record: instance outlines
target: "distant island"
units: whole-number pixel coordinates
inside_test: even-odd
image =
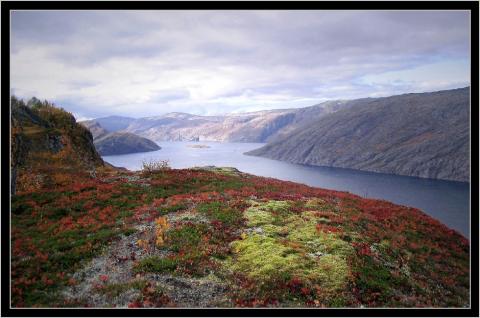
[[[154,151],[162,149],[156,143],[146,138],[127,132],[116,131],[114,132],[110,132],[105,129],[95,120],[79,122],[84,126],[92,133],[94,144],[99,154],[105,156]]]
[[[195,145],[187,145],[187,147],[192,148],[211,148],[210,146],[201,144],[202,145],[198,145],[194,144]]]

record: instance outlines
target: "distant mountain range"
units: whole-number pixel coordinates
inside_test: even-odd
[[[153,151],[161,149],[156,143],[148,139],[136,135],[132,133],[119,131],[110,132],[102,127],[101,122],[111,129],[120,129],[123,127],[121,122],[123,118],[115,116],[115,119],[119,119],[118,123],[99,120],[100,121],[95,120],[83,121],[79,123],[89,129],[92,134],[94,146],[100,155],[116,155],[133,153]]]
[[[214,116],[202,116],[176,112],[154,117],[135,118],[112,116],[94,119],[100,126],[112,132],[132,133],[156,141],[213,141],[236,142],[267,142],[266,146],[248,153],[255,155],[301,164],[350,168],[378,172],[461,181],[469,181],[469,87],[430,93],[409,94],[380,98],[369,98],[329,101],[305,108],[283,109]],[[98,127],[91,127],[92,135],[96,129],[101,132]]]
[[[345,101],[331,101],[305,108],[272,110],[216,116],[202,116],[175,112],[153,117],[146,117],[137,119],[125,117],[112,116],[95,119],[100,125],[110,131],[120,131],[129,132],[156,141],[217,141],[240,142],[267,142],[279,137],[298,127],[305,125],[317,118],[329,113],[334,112],[344,107]]]

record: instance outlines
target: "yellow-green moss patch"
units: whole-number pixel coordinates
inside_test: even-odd
[[[251,227],[274,223],[278,217],[277,218],[275,214],[287,215],[289,211],[290,205],[289,201],[276,201],[272,200],[264,203],[259,203],[259,202],[252,204],[252,206],[245,211],[245,216],[247,219],[247,226]]]
[[[311,222],[312,223],[295,224],[289,233],[287,239],[294,242],[302,243],[308,252],[320,252],[330,254],[339,255],[345,258],[355,252],[349,243],[339,238],[337,234],[321,232],[317,231],[315,223]]]
[[[275,278],[293,274],[301,268],[302,264],[302,258],[292,249],[281,244],[273,238],[256,234],[247,236],[244,240],[235,241],[231,244],[236,257],[226,262],[227,266],[233,271],[242,273],[248,277],[262,281],[268,281],[275,280]]]

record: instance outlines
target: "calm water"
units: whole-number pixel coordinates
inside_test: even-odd
[[[210,165],[235,167],[241,171],[257,175],[302,183],[313,186],[350,192],[365,197],[383,199],[399,204],[418,208],[469,238],[469,183],[444,181],[366,172],[354,170],[337,168],[317,167],[293,164],[257,157],[243,155],[244,152],[261,147],[261,143],[179,142],[157,142],[162,147],[160,151],[113,156],[103,156],[104,160],[116,166],[124,167],[130,170],[140,170],[143,161],[152,159],[169,160],[171,168],[184,168]],[[211,148],[192,148],[187,146],[197,144],[207,145]]]

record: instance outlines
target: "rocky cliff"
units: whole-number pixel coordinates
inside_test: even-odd
[[[266,157],[295,163],[322,166],[339,167],[394,174],[460,181],[469,181],[469,87],[460,89],[449,90],[430,93],[410,94],[380,98],[369,98],[349,101],[347,107],[318,119],[306,126],[301,126],[278,140],[246,154]]]
[[[77,123],[74,117],[69,113],[47,102],[42,102],[37,99],[33,98],[27,103],[12,96],[11,103],[11,134],[12,146],[11,165],[12,173],[11,190],[14,194],[17,189],[17,184],[21,183],[23,187],[34,187],[57,182],[61,179],[60,175],[64,169],[80,169],[94,173],[95,169],[104,164],[94,147],[92,134],[85,128]],[[43,172],[56,170],[57,174],[52,178]]]

